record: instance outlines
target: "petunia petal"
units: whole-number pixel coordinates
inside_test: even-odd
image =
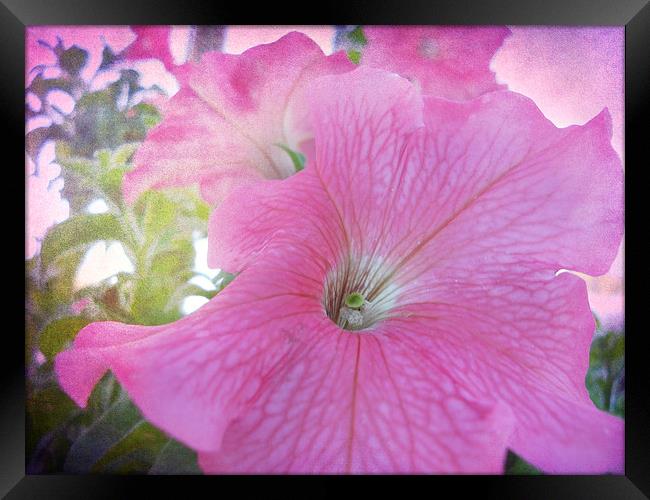
[[[605,111],[585,125],[559,129],[549,122],[529,99],[511,92],[495,92],[464,104],[425,97],[425,126],[415,132],[417,98],[397,76],[393,86],[385,81],[378,85],[381,77],[361,68],[336,78],[322,77],[314,96],[316,167],[346,226],[352,231],[351,240],[363,243],[366,252],[380,251],[383,257],[403,266],[420,254],[424,265],[429,267],[441,259],[452,260],[471,252],[475,257],[472,263],[477,269],[486,256],[498,256],[503,264],[523,259],[539,261],[540,266],[555,271],[565,268],[596,275],[605,273],[614,257],[623,231],[622,172],[620,161],[610,145],[611,130],[609,116]],[[374,84],[384,90],[374,93]],[[398,98],[400,88],[404,101]]]
[[[363,28],[368,44],[364,47],[361,63],[373,67],[395,72],[412,81],[422,89],[423,93],[440,97],[457,100],[466,100],[505,87],[496,83],[494,74],[490,69],[490,61],[511,31],[505,27],[454,26],[407,27],[367,26]]]
[[[123,194],[128,202],[133,203],[141,193],[147,190],[189,185],[220,175],[227,176],[229,172],[238,172],[242,178],[254,177],[262,178],[266,175],[272,175],[272,170],[253,169],[249,165],[265,165],[264,153],[255,148],[242,149],[241,144],[248,139],[230,123],[208,107],[191,90],[181,89],[164,107],[165,119],[150,132],[146,140],[137,150],[134,161],[135,168],[124,175]]]
[[[604,111],[585,125],[558,129],[545,118],[531,100],[514,93],[499,92],[487,95],[472,103],[457,105],[434,99],[426,100],[427,135],[420,147],[427,152],[424,162],[435,167],[426,169],[432,173],[429,207],[419,207],[432,216],[432,227],[426,236],[427,258],[443,254],[449,259],[462,259],[479,267],[486,259],[497,258],[503,264],[537,260],[540,267],[556,271],[563,268],[599,276],[607,271],[614,257],[623,232],[623,173],[620,160],[610,145],[611,126],[608,112]],[[423,167],[417,163],[412,168]]]
[[[108,322],[93,323],[79,333],[72,348],[59,354],[55,362],[56,373],[62,386],[80,406],[84,406],[93,387],[106,370],[111,370],[147,419],[176,438],[198,450],[215,450],[219,448],[223,429],[245,406],[250,398],[265,386],[265,377],[293,348],[287,336],[301,318],[309,326],[311,317],[321,312],[317,304],[303,289],[313,288],[313,283],[289,272],[281,278],[288,290],[276,285],[271,294],[269,284],[279,275],[277,270],[265,279],[241,274],[234,284],[193,314],[174,323],[162,326],[147,327]]]
[[[416,90],[407,80],[383,71],[362,67],[335,78],[322,77],[311,85],[310,117],[317,133],[314,162],[309,168],[281,182],[271,181],[239,189],[212,213],[209,228],[209,263],[233,272],[241,269],[263,249],[268,241],[280,235],[296,236],[307,230],[311,231],[308,240],[321,228],[326,228],[314,247],[325,246],[329,254],[354,251],[362,255],[391,238],[392,231],[387,231],[394,200],[401,194],[400,183],[401,170],[395,167],[404,153],[407,139],[422,125],[422,102]]]
[[[204,194],[209,186],[217,186],[219,193],[209,199],[218,202],[227,192],[228,184],[237,185],[236,173],[241,170],[243,178],[249,178],[255,173],[261,178],[285,178],[296,171],[288,155],[278,145],[296,150],[311,137],[311,130],[307,128],[305,98],[309,84],[315,77],[349,71],[353,66],[343,52],[326,57],[317,44],[301,33],[292,32],[273,43],[254,47],[237,56],[215,52],[204,53],[199,63],[188,63],[177,70],[182,90],[166,105],[164,119],[149,135],[134,157],[134,170],[128,173],[124,186],[125,198],[132,202],[146,189],[204,182]],[[219,180],[224,180],[226,185],[218,187]]]
[[[517,430],[512,437],[510,447],[546,473],[565,474],[601,474],[605,473],[624,474],[624,421],[620,418],[597,409],[590,403],[582,404],[531,388],[529,402],[517,410]]]
[[[601,114],[585,126],[556,129],[527,98],[511,93],[495,93],[465,104],[428,98],[425,107],[426,130],[417,130],[417,111],[396,98],[374,100],[371,92],[364,93],[363,78],[397,91],[406,89],[400,78],[382,80],[382,75],[361,69],[337,79],[322,78],[323,106],[317,109],[316,164],[282,185],[255,189],[254,197],[261,202],[257,211],[242,190],[214,214],[227,236],[222,248],[216,242],[213,259],[242,264],[270,248],[277,234],[301,248],[313,241],[315,248],[327,248],[322,239],[307,237],[306,227],[324,227],[343,248],[399,262],[393,277],[400,291],[394,315],[406,314],[402,335],[443,336],[450,345],[442,349],[469,398],[497,397],[511,406],[518,423],[520,442],[541,432],[549,435],[547,445],[582,462],[556,461],[556,467],[565,471],[618,471],[622,466],[620,420],[597,418],[584,386],[590,342],[594,327],[583,280],[568,274],[554,275],[562,267],[599,274],[609,267],[622,233],[622,170],[610,144],[607,114]],[[551,413],[538,416],[557,431],[534,427],[525,416],[537,397],[558,399],[544,401],[547,406],[570,405],[574,421],[584,426],[568,440],[560,428],[564,424]],[[594,422],[608,423],[606,434],[613,438],[609,445],[593,446]],[[534,463],[549,464],[534,447],[521,449]],[[245,227],[245,237],[229,227]]]
[[[587,396],[584,383],[594,325],[583,281],[566,273],[555,278],[555,271],[565,267],[593,274],[605,273],[612,261],[623,231],[622,174],[620,162],[610,145],[611,130],[607,113],[603,113],[584,126],[555,129],[528,99],[509,93],[494,93],[466,105],[430,98],[425,103],[426,133],[412,142],[420,147],[405,154],[401,179],[391,185],[409,196],[397,196],[381,226],[389,229],[383,245],[392,249],[379,255],[398,262],[394,279],[402,289],[401,302],[428,303],[425,314],[411,316],[411,332],[420,326],[465,334],[456,358],[477,363],[476,372],[494,377],[482,387],[479,375],[466,386],[484,390],[471,395],[493,394],[509,404],[517,418],[518,440],[512,446],[536,464],[561,472],[620,472],[622,468],[622,420],[599,413]],[[564,420],[547,409],[562,403],[581,432],[564,433]],[[545,426],[536,427],[525,415],[536,403]],[[371,222],[356,216],[353,222],[361,227]],[[519,448],[524,442],[539,443],[539,447]],[[466,367],[458,367],[456,374],[467,373]],[[534,436],[546,435],[546,443]],[[389,199],[390,188],[382,199]],[[350,200],[362,204],[363,198]]]
[[[435,351],[447,361],[447,368],[462,395],[472,398],[494,397],[508,404],[516,420],[516,436],[509,440],[509,446],[542,470],[567,473],[600,472],[621,472],[623,465],[623,420],[598,411],[590,400],[585,385],[594,320],[588,305],[584,280],[568,273],[558,275],[522,265],[505,273],[494,266],[469,274],[460,268],[439,270],[436,282],[419,281],[403,291],[402,301],[394,313],[399,317],[392,328],[393,333],[409,339],[414,349]]]
[[[126,50],[124,55],[126,59],[134,60],[147,59],[159,59],[168,70],[174,66],[173,58],[170,47],[170,39],[171,27],[167,26],[132,26],[131,29],[136,34],[137,38]]]
[[[150,421],[200,451],[201,466],[208,472],[498,472],[507,446],[547,470],[570,472],[620,471],[622,467],[622,422],[594,410],[583,386],[593,325],[583,281],[569,273],[555,274],[562,267],[598,274],[610,264],[622,232],[622,172],[610,145],[606,113],[582,127],[556,128],[524,97],[499,91],[465,104],[427,97],[424,105],[411,84],[396,75],[365,67],[346,74],[318,79],[312,90],[310,115],[315,127],[313,164],[286,181],[251,182],[236,189],[212,214],[210,263],[241,273],[232,284],[198,312],[172,325],[149,328],[102,324],[84,329],[72,349],[56,358],[61,385],[81,404],[104,369],[111,368]],[[363,262],[370,279],[378,266],[391,287],[383,317],[362,331],[343,331],[333,322],[324,300],[326,281],[339,263]]]
[[[160,327],[138,327],[100,322],[81,331],[73,348],[57,357],[57,371],[61,384],[81,405],[104,370],[112,370],[148,420],[199,451],[201,467],[207,472],[430,472],[493,473],[501,470],[514,419],[509,408],[491,398],[469,398],[456,392],[445,372],[443,359],[425,364],[421,352],[388,335],[392,327],[389,323],[371,335],[344,332],[325,316],[321,302],[324,278],[328,268],[327,255],[317,238],[327,230],[326,224],[310,235],[306,229],[278,234],[268,242],[262,255],[246,268],[228,288],[194,314],[174,324]],[[299,211],[295,215],[311,217],[317,214]],[[287,182],[295,182],[305,176],[301,173]],[[274,182],[258,184],[266,188]]]
[[[409,138],[423,126],[421,96],[408,81],[394,74],[365,67],[361,67],[354,71],[336,78],[323,77],[313,86],[311,108],[315,134],[315,168],[348,234],[352,250],[361,254],[370,253],[386,238],[392,239],[389,215],[393,209],[398,196],[403,195],[403,188],[400,184],[403,174],[402,161]]]
[[[208,252],[209,266],[222,268],[230,272],[240,272],[257,259],[260,254],[268,250],[271,242],[285,248],[279,255],[308,258],[333,264],[346,244],[344,231],[315,171],[308,169],[282,181],[270,180],[247,185],[234,190],[230,196],[211,213],[208,230],[209,241]]]
[[[222,449],[217,453],[200,453],[200,464],[206,472],[233,473],[344,473],[426,472],[451,473],[496,473],[502,471],[506,442],[512,430],[512,416],[507,406],[492,402],[469,400],[456,394],[436,365],[418,364],[419,353],[387,336],[360,335],[338,330],[332,325],[319,334],[296,339],[306,344],[300,357],[285,364],[285,369],[276,373],[265,391],[246,414],[232,423],[225,433]]]

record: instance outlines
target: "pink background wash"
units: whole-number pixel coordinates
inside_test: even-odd
[[[613,122],[612,146],[624,160],[624,29],[616,27],[511,27],[512,33],[497,52],[491,63],[498,82],[507,84],[511,90],[522,93],[533,99],[547,118],[560,127],[585,123],[605,107],[609,109]],[[38,251],[40,239],[50,226],[68,217],[68,203],[59,196],[63,181],[50,182],[58,176],[59,168],[54,162],[53,146],[43,148],[36,165],[26,161],[27,217],[26,257],[31,257]],[[128,27],[35,27],[28,30],[26,71],[38,64],[49,64],[53,62],[51,53],[36,41],[43,38],[53,45],[58,34],[66,47],[76,44],[90,51],[90,61],[81,76],[90,81],[100,62],[104,40],[118,53],[136,38]],[[239,53],[254,45],[272,42],[292,30],[302,31],[316,41],[326,54],[332,52],[334,31],[333,27],[236,26],[226,30],[224,52]],[[620,326],[623,321],[623,243],[608,274],[597,278],[585,277],[589,285],[589,297],[592,308],[608,326]],[[147,80],[156,82],[172,94],[178,87],[159,61],[147,61],[137,68]],[[188,28],[178,27],[172,31],[170,48],[176,63],[184,60]],[[114,253],[98,260],[97,266],[111,267],[111,260],[120,259]],[[27,123],[26,130],[48,124],[41,122]],[[103,80],[93,81],[92,86],[102,86]],[[65,97],[59,96],[61,107],[65,108]],[[37,166],[39,175],[31,175]],[[27,82],[33,76],[27,73]],[[67,105],[71,112],[73,102]]]

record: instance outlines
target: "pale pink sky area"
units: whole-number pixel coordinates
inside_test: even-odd
[[[506,40],[493,59],[492,66],[498,81],[508,84],[510,90],[522,93],[533,99],[547,117],[560,127],[585,123],[607,106],[612,117],[613,125],[612,146],[623,157],[624,69],[623,63],[624,49],[624,32],[622,28],[602,27],[516,27],[511,27],[512,35]]]
[[[624,159],[624,29],[616,27],[516,27],[511,27],[512,33],[493,58],[491,66],[499,82],[533,99],[545,116],[559,127],[586,123],[606,106],[611,114],[613,131],[612,144],[619,155]],[[136,37],[128,27],[36,27],[28,29],[27,46],[26,82],[31,81],[30,69],[39,64],[53,65],[55,59],[48,49],[38,44],[37,39],[44,39],[54,46],[58,34],[66,47],[76,44],[90,52],[90,59],[82,74],[84,80],[91,81],[101,61],[101,53],[105,42],[118,52],[128,46]],[[31,258],[38,250],[38,242],[48,227],[68,217],[68,203],[60,197],[61,180],[51,183],[58,174],[58,166],[53,163],[53,152],[47,149],[38,160],[40,176],[30,175],[35,166],[30,162],[26,163],[28,206],[26,256]],[[223,51],[238,54],[257,44],[273,42],[291,30],[301,31],[316,41],[327,55],[332,52],[334,31],[332,27],[239,26],[227,29]],[[591,306],[606,322],[619,323],[623,314],[623,253],[620,249],[618,255],[608,274],[597,279],[588,278]],[[171,95],[177,87],[170,74],[156,61],[138,67],[147,83],[158,81]],[[176,62],[182,61],[188,30],[182,26],[172,30],[170,49]],[[48,76],[56,76],[56,69],[49,69]],[[107,266],[98,256],[97,266]],[[34,123],[27,125],[28,129],[35,127]]]

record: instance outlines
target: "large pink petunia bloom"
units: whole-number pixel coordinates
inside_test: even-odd
[[[594,324],[583,280],[570,273],[555,274],[562,267],[597,275],[607,271],[622,233],[622,169],[610,143],[609,117],[605,111],[585,125],[559,129],[546,120],[529,98],[499,91],[465,103],[421,96],[413,85],[397,75],[364,67],[343,75],[322,77],[312,91],[315,151],[312,166],[285,180],[264,181],[233,192],[212,214],[219,238],[211,242],[209,263],[239,274],[234,281],[201,309],[173,324],[151,327],[96,322],[80,332],[72,348],[56,357],[56,371],[63,388],[82,407],[98,379],[110,368],[149,421],[198,451],[200,466],[207,472],[382,472],[501,473],[507,447],[548,472],[623,472],[623,421],[596,409],[589,399],[584,382]]]
[[[181,83],[181,90],[163,107],[164,119],[149,135],[134,157],[134,169],[127,174],[124,184],[124,197],[132,202],[146,189],[200,184],[202,194],[209,203],[216,203],[237,185],[264,178],[285,178],[296,171],[291,158],[279,145],[305,152],[305,147],[311,136],[311,128],[305,117],[305,101],[309,84],[317,77],[351,70],[354,66],[343,51],[326,57],[317,44],[301,33],[292,32],[273,43],[254,47],[237,56],[216,52],[205,53],[200,61],[188,63],[176,71]]]
[[[490,61],[511,31],[505,27],[449,26],[414,26],[402,27],[380,26],[367,26],[363,28],[368,44],[363,48],[362,64],[395,72],[409,79],[421,88],[424,93],[456,100],[465,100],[505,87],[496,83],[495,75],[490,69]]]

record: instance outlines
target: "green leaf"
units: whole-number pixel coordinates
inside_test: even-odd
[[[47,270],[47,276],[42,286],[41,293],[35,296],[38,309],[46,316],[50,316],[56,313],[57,309],[62,306],[65,306],[66,310],[74,292],[74,282],[77,270],[87,250],[86,246],[82,246],[63,253],[58,256],[53,264]]]
[[[57,387],[50,386],[42,390],[29,390],[26,403],[27,424],[27,433],[28,449],[32,450],[44,435],[55,430],[80,411],[71,399]]]
[[[98,178],[98,183],[104,193],[117,205],[121,205],[122,201],[121,187],[124,175],[126,171],[125,169],[113,168],[101,173]]]
[[[600,409],[620,416],[624,416],[624,401],[625,395],[624,386],[625,366],[624,343],[625,337],[623,332],[610,331],[606,332],[599,331],[593,338],[590,353],[590,364],[585,381],[590,396],[595,405]]]
[[[53,125],[46,127],[41,127],[33,129],[25,135],[25,140],[26,150],[29,156],[34,160],[36,159],[42,145],[49,140],[57,140],[65,138],[66,135],[62,128],[58,125]]]
[[[175,204],[178,215],[183,226],[188,226],[189,234],[196,229],[204,231],[206,230],[205,222],[208,220],[210,212],[210,206],[202,200],[196,188],[169,188],[164,191],[166,196]]]
[[[143,217],[143,227],[145,236],[148,241],[153,241],[159,236],[161,232],[171,225],[174,220],[176,212],[175,204],[159,191],[150,190],[144,193],[144,199],[145,207]]]
[[[197,218],[202,219],[200,220],[208,221],[210,213],[210,208],[208,204],[199,200],[198,199],[196,206],[195,215],[196,213]]]
[[[93,156],[98,162],[98,164],[101,170],[106,170],[110,168],[111,164],[112,153],[110,149],[105,148],[94,152]]]
[[[140,145],[140,143],[127,143],[122,145],[113,151],[111,155],[111,166],[115,167],[119,167],[126,166],[137,149]]]
[[[77,316],[71,316],[54,320],[47,325],[40,334],[39,348],[49,361],[51,360],[69,344],[80,330],[91,322],[88,318]]]
[[[121,475],[138,474],[145,474],[151,466],[151,451],[145,448],[136,448],[136,449],[120,455],[106,464],[102,463],[98,463],[94,468],[93,472],[105,474],[117,474]]]
[[[512,451],[508,450],[505,465],[505,474],[510,475],[540,475],[544,473],[534,467]]]
[[[125,394],[111,372],[106,372],[93,389],[88,399],[87,405],[82,417],[84,424],[84,428],[90,427],[98,417],[102,415],[117,401]]]
[[[112,214],[78,215],[52,227],[45,236],[41,249],[41,259],[42,265],[46,269],[62,255],[70,251],[100,240],[114,241],[123,241],[127,239],[118,218]]]
[[[148,104],[142,103],[132,107],[124,109],[117,103],[126,87],[130,95],[139,88],[137,84],[138,74],[127,71],[121,71],[122,78],[104,90],[85,94],[78,100],[73,114],[71,126],[74,132],[69,139],[71,147],[71,154],[91,158],[94,152],[106,148],[113,150],[126,143],[133,143],[143,141],[148,130],[160,120],[160,115],[156,108]]]
[[[149,423],[145,421],[113,446],[93,467],[93,472],[130,473],[143,473],[149,470],[169,438],[161,431]]]
[[[170,439],[162,449],[156,460],[150,469],[148,473],[157,475],[172,474],[202,474],[198,466],[196,452],[186,447],[177,441]]]
[[[97,182],[76,174],[69,173],[64,170],[63,173],[64,181],[64,185],[61,193],[62,197],[68,200],[71,214],[77,214],[84,211],[87,206],[98,197],[97,190]]]
[[[110,68],[118,59],[118,56],[112,51],[111,46],[105,45],[102,54],[102,61],[98,69],[100,71]]]
[[[38,343],[38,321],[34,309],[34,304],[38,291],[30,290],[30,285],[26,283],[26,298],[25,333],[25,366],[28,371],[33,365],[34,357]]]
[[[76,438],[67,455],[63,470],[69,473],[118,473],[123,474],[136,473],[140,474],[149,471],[154,474],[165,474],[169,473],[192,474],[200,473],[196,461],[196,453],[171,438],[154,426],[144,420],[138,410],[129,399],[127,392],[121,391],[117,399],[95,420],[90,422],[89,427]],[[97,398],[97,388],[90,398]]]
[[[56,89],[70,93],[73,85],[68,80],[61,78],[43,78],[42,74],[37,74],[30,85],[27,90],[32,92],[37,95],[40,99],[44,99],[49,92]]]
[[[139,103],[131,108],[134,114],[143,124],[147,130],[152,128],[158,124],[161,120],[161,116],[160,113],[156,107],[150,104],[146,103]]]
[[[347,55],[351,62],[355,64],[359,64],[361,60],[361,52],[357,50],[352,49],[347,51]]]
[[[176,291],[179,286],[188,286],[184,284],[194,275],[191,270],[192,260],[183,255],[183,250],[166,252],[155,257],[149,273],[137,280],[134,290],[131,312],[139,324],[155,325],[167,323],[177,320],[181,316],[179,307],[182,297]],[[190,242],[184,242],[189,246],[188,250],[194,252]]]
[[[111,405],[90,427],[77,438],[70,448],[64,464],[64,472],[71,473],[90,473],[93,467],[109,450],[137,428],[145,423],[138,410],[128,398],[126,393],[122,393],[116,402]]]
[[[172,242],[168,247],[168,249],[157,254],[152,261],[151,272],[156,275],[163,278],[170,278],[175,282],[183,282],[188,280],[192,274],[190,271],[193,264],[194,256],[194,247],[190,241],[183,239],[179,239]]]
[[[66,170],[78,175],[89,178],[94,176],[96,169],[95,163],[91,159],[80,157],[64,157],[63,155],[57,154],[57,162]],[[57,150],[59,145],[64,143],[57,142]]]
[[[354,30],[350,31],[347,35],[348,39],[354,43],[364,47],[367,43],[367,39],[365,35],[361,26],[357,26]]]
[[[623,418],[625,417],[625,397],[624,390],[619,390],[615,398],[613,396],[613,404],[610,405],[610,412],[613,414]]]
[[[235,279],[236,275],[225,271],[220,271],[212,280],[216,287],[218,292],[222,290]]]
[[[59,66],[69,74],[73,76],[77,76],[85,66],[88,59],[88,52],[73,44],[69,49],[64,50],[59,56]]]
[[[70,445],[70,441],[67,435],[68,426],[64,424],[56,428],[51,431],[39,436],[37,442],[32,445],[31,437],[28,436],[26,472],[29,474],[37,474],[60,473],[63,467],[63,462]]]
[[[80,208],[99,196],[105,195],[109,199],[117,206],[121,206],[122,202],[121,186],[124,174],[129,168],[128,162],[137,148],[139,144],[135,143],[129,143],[119,146],[116,150],[102,149],[95,152],[92,158],[70,156],[70,146],[60,140],[56,146],[58,164],[63,166],[65,179],[64,190],[66,196],[74,208]],[[67,189],[70,182],[73,189]]]
[[[306,159],[304,155],[301,153],[293,150],[284,145],[280,144],[275,144],[282,149],[288,154],[292,161],[296,172],[298,172],[304,169]]]
[[[209,299],[213,298],[216,294],[218,290],[207,290],[197,285],[191,283],[187,283],[182,289],[182,293],[183,297],[194,296],[199,296],[204,297]]]

